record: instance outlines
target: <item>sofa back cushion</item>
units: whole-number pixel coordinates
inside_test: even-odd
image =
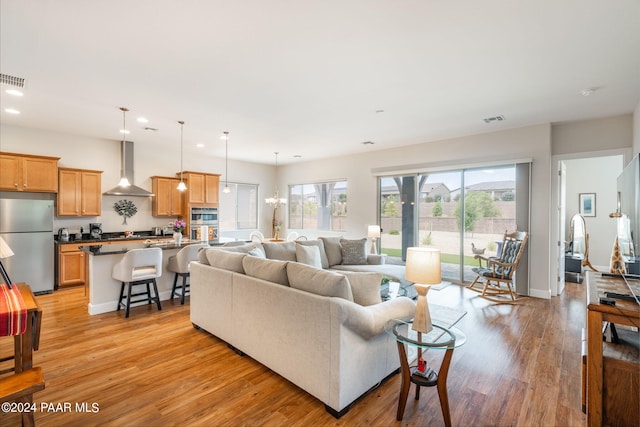
[[[317,246],[308,246],[296,244],[296,254],[297,262],[317,268],[322,270],[322,265],[319,247]]]
[[[350,284],[353,296],[353,301],[357,304],[364,306],[374,305],[382,302],[381,297],[381,285],[383,274],[374,272],[361,272],[341,271],[340,273],[345,275],[348,279]]]
[[[319,237],[323,242],[326,254],[328,261],[329,267],[335,265],[342,264],[342,251],[340,243],[341,237]]]
[[[245,271],[243,267],[243,259],[248,255],[245,253],[236,253],[218,249],[207,249],[205,252],[209,265],[219,268],[243,274],[245,274]]]
[[[329,268],[330,265],[328,260],[323,241],[319,239],[312,240],[301,240],[295,241],[296,245],[311,246],[317,246],[319,249],[322,268],[325,269]]]
[[[279,243],[273,242],[262,242],[265,252],[267,258],[274,260],[289,261],[296,261],[296,249],[295,242],[283,242]]]
[[[287,275],[287,261],[283,261],[259,258],[254,256],[245,256],[242,262],[244,269],[246,275],[287,286],[289,286],[289,283]]]
[[[366,246],[367,238],[355,240],[340,239],[340,243],[342,259],[342,265],[360,265],[367,264],[367,259]]]
[[[322,296],[339,297],[353,302],[353,297],[350,285],[348,280],[344,275],[337,273],[316,268],[299,263],[290,262],[287,266],[287,276],[291,287]]]

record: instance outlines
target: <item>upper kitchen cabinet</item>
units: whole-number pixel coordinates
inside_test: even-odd
[[[152,176],[152,190],[154,194],[152,201],[152,216],[181,216],[184,214],[183,209],[183,199],[184,195],[182,191],[177,190],[177,186],[181,180],[175,178]]]
[[[58,191],[58,167],[57,165],[59,158],[9,153],[0,153],[0,190],[30,192],[47,192],[54,193]]]
[[[219,200],[219,174],[211,174],[187,171],[183,173],[187,186],[187,199],[189,204],[199,204],[211,206],[218,206]]]
[[[101,207],[101,177],[102,171],[65,168],[59,168],[59,186],[57,200],[57,216],[98,216],[102,214]]]

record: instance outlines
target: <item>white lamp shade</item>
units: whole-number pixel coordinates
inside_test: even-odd
[[[369,225],[368,228],[368,237],[371,238],[379,238],[381,233],[380,226],[378,225]]]
[[[10,257],[14,255],[13,251],[11,249],[1,236],[0,238],[0,258],[5,258]]]
[[[431,285],[441,283],[441,274],[440,253],[440,249],[429,248],[411,247],[407,249],[406,266],[406,271],[405,276],[407,280],[419,284],[426,284]]]

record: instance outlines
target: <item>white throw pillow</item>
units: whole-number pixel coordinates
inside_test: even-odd
[[[243,259],[248,255],[245,253],[237,253],[219,249],[210,249],[206,251],[206,256],[211,266],[243,274],[245,273],[243,266]]]
[[[300,244],[296,244],[296,254],[297,262],[301,263],[317,268],[322,269],[322,265],[319,247],[315,246],[305,246]]]

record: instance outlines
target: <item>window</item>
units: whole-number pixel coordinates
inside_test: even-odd
[[[289,229],[294,229],[346,231],[347,207],[347,181],[335,181],[310,184],[290,185],[289,190]]]
[[[249,229],[258,229],[258,185],[254,184],[247,184],[233,183],[229,182],[228,185],[231,191],[230,193],[223,193],[224,182],[220,186],[220,196],[219,225],[222,232],[227,231]]]

